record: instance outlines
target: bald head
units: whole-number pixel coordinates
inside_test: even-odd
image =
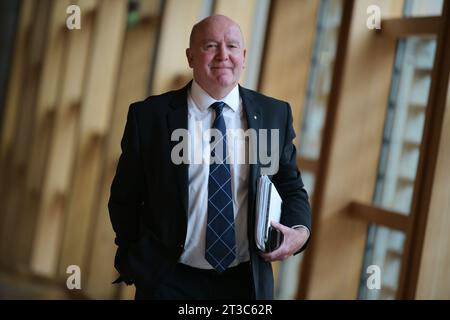
[[[194,25],[191,31],[189,42],[189,46],[191,49],[195,42],[198,38],[198,34],[199,34],[211,28],[218,27],[235,28],[239,31],[241,44],[244,48],[244,41],[243,37],[242,32],[239,25],[227,16],[221,15],[212,15],[205,18],[199,22]]]
[[[190,38],[190,47],[186,49],[186,54],[189,65],[193,70],[193,78],[210,96],[216,99],[220,99],[226,96],[237,85],[244,66],[246,51],[244,47],[242,33],[238,25],[229,18],[222,15],[216,15],[205,18],[195,25],[192,30]]]

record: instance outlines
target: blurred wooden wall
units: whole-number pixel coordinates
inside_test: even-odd
[[[62,0],[22,0],[15,40],[14,55],[6,98],[1,136],[0,225],[0,261],[2,268],[16,273],[40,275],[64,284],[67,277],[66,270],[69,265],[80,265],[83,293],[90,298],[114,298],[120,295],[120,287],[109,285],[116,275],[113,266],[115,249],[114,236],[109,219],[107,208],[110,186],[120,152],[120,144],[129,104],[147,96],[162,6],[159,0],[142,1],[133,13],[128,13],[128,0],[81,0],[74,2]],[[66,26],[66,9],[69,4],[77,4],[81,10],[81,30],[69,30]]]

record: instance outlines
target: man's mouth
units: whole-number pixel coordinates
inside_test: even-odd
[[[231,67],[223,66],[215,66],[211,67],[211,69],[233,69]]]

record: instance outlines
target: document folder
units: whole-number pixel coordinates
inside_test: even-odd
[[[279,247],[283,239],[282,238],[283,234],[271,226],[271,221],[280,222],[282,204],[282,200],[278,192],[273,184],[267,176],[263,175],[258,180],[256,200],[256,221],[255,238],[257,246],[262,252],[269,252],[274,250]]]

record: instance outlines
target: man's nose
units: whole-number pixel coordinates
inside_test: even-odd
[[[221,60],[227,60],[228,58],[228,49],[226,45],[224,44],[222,44],[218,46],[217,54],[216,55],[216,59]]]

